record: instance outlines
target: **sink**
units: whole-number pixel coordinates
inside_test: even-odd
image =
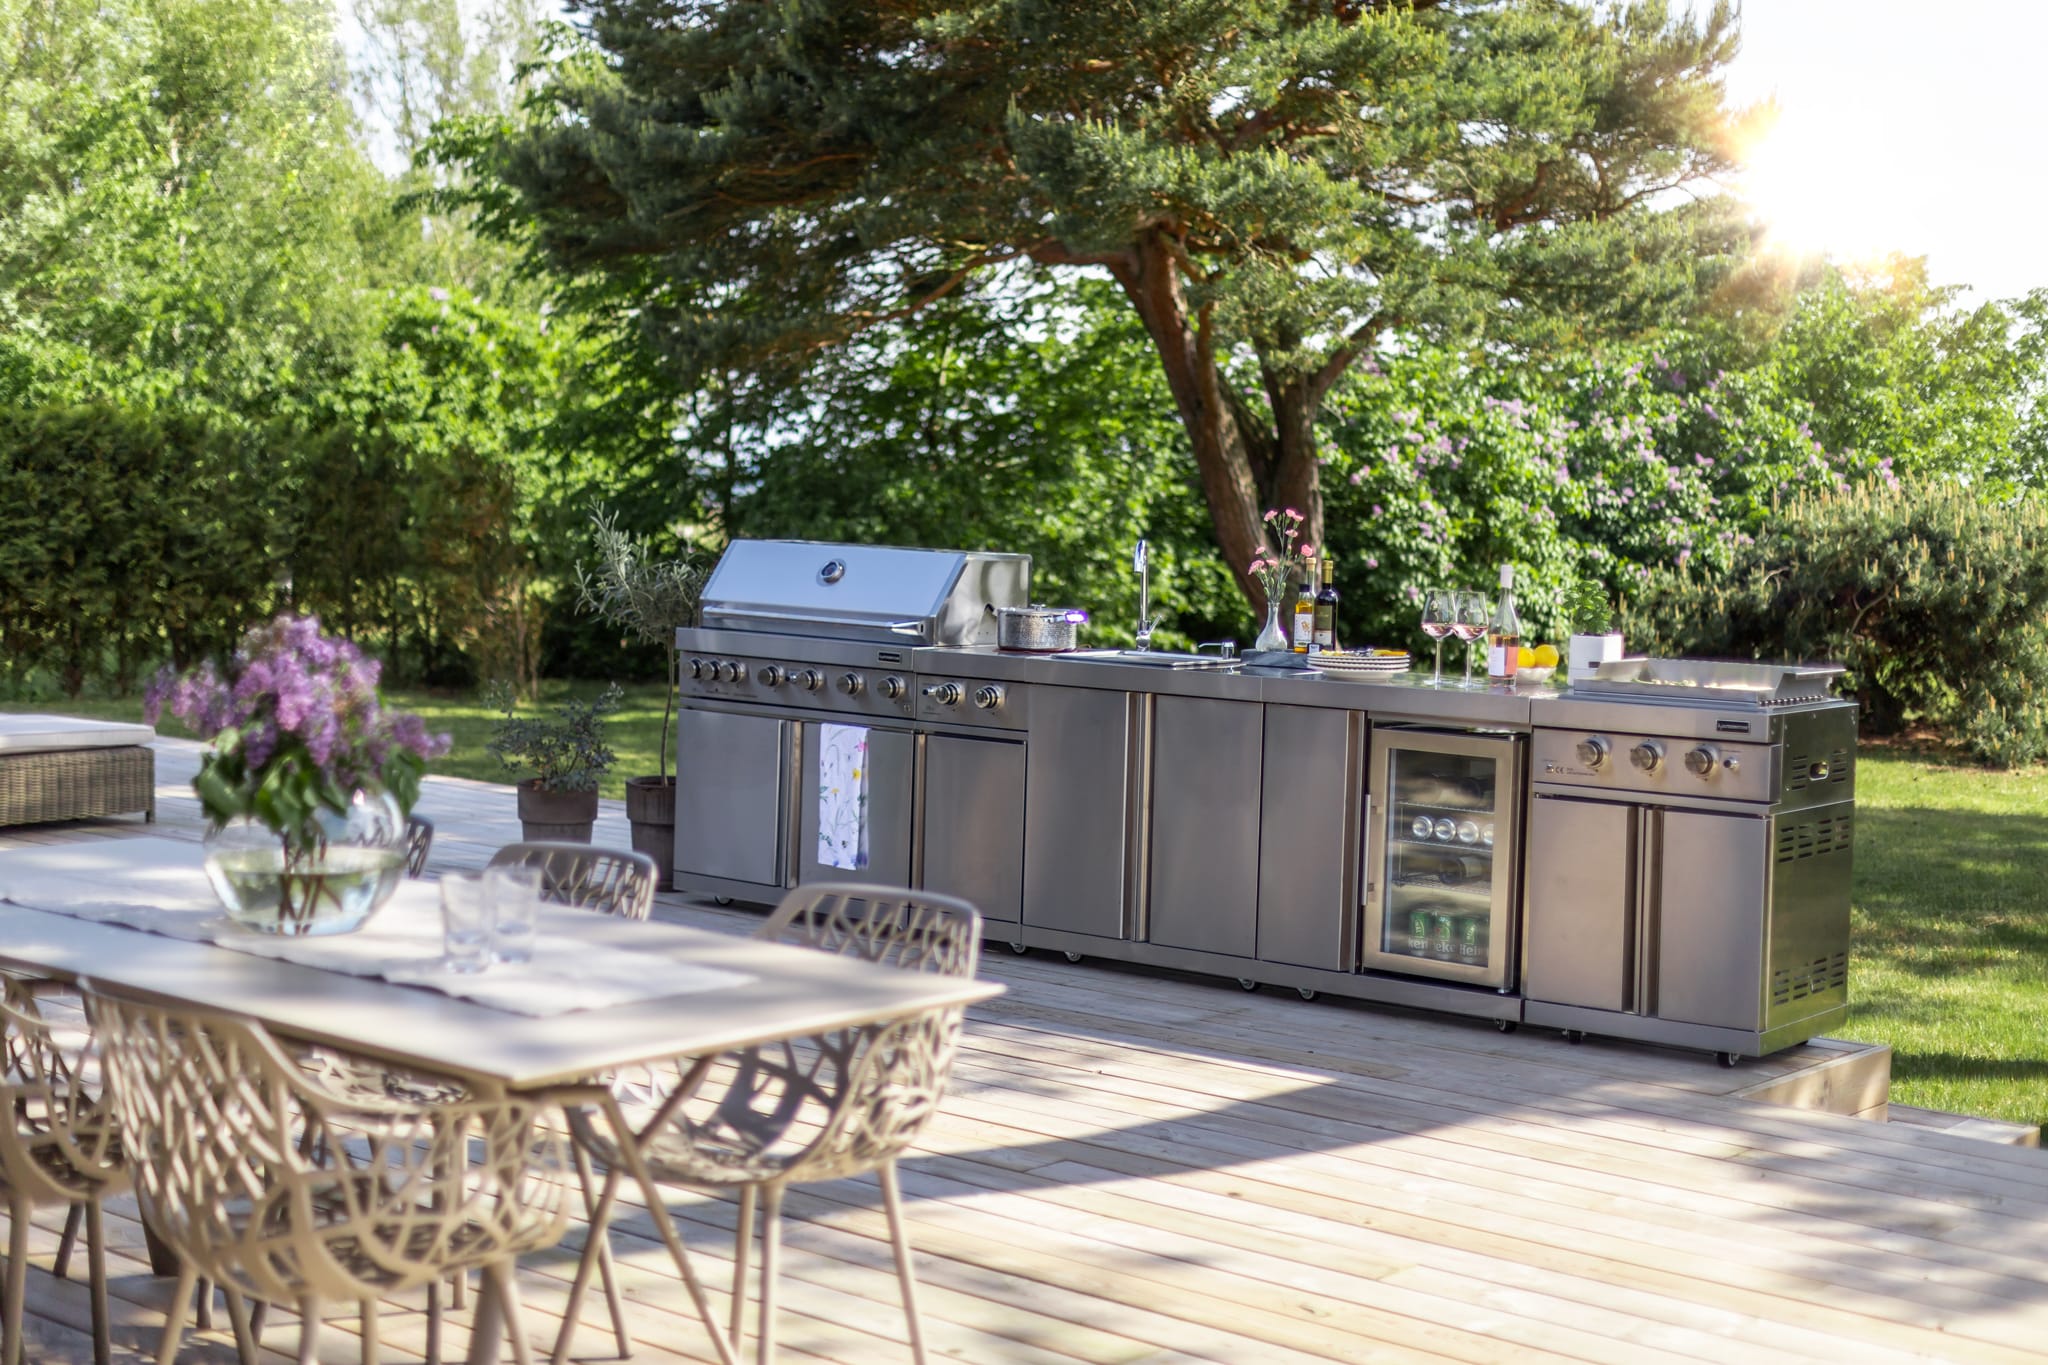
[[[1225,671],[1241,668],[1242,660],[1235,658],[1223,658],[1217,655],[1124,649],[1075,651],[1052,656],[1064,660],[1110,663],[1167,669]]]

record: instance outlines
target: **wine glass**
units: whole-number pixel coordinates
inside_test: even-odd
[[[1430,686],[1441,687],[1441,656],[1444,637],[1452,633],[1457,612],[1456,608],[1457,594],[1452,590],[1445,588],[1431,588],[1425,595],[1421,629],[1435,643],[1435,664]]]
[[[1461,591],[1456,594],[1457,603],[1453,625],[1453,633],[1467,644],[1463,687],[1473,687],[1471,675],[1475,642],[1484,635],[1491,616],[1492,607],[1484,593],[1475,591]]]

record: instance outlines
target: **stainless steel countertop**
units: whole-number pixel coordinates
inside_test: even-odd
[[[1538,708],[1554,699],[1562,688],[1554,679],[1539,684],[1497,685],[1468,689],[1452,685],[1456,675],[1446,671],[1446,687],[1431,687],[1427,670],[1365,680],[1246,670],[1175,669],[978,649],[929,647],[914,650],[914,668],[924,676],[1077,687],[1276,704],[1328,707],[1372,712],[1376,720],[1523,727],[1530,726]]]

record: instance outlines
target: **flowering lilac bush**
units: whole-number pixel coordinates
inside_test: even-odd
[[[381,783],[408,813],[418,796],[426,760],[447,752],[449,736],[428,734],[418,715],[386,709],[376,695],[381,666],[350,642],[322,634],[317,617],[284,615],[248,631],[224,671],[209,660],[181,675],[166,667],[147,689],[144,714],[152,724],[166,710],[212,742],[193,783],[204,810],[216,828],[239,816],[250,816],[279,836],[293,855],[310,852],[321,842],[320,811],[344,814],[355,790]]]
[[[1525,635],[1557,641],[1566,633],[1565,595],[1573,582],[1589,577],[1617,595],[1634,593],[1660,568],[1726,569],[1769,521],[1781,498],[1895,482],[1889,461],[1854,451],[1823,449],[1804,420],[1805,404],[1780,392],[1766,371],[1723,374],[1687,357],[1652,349],[1546,369],[1527,364],[1488,367],[1451,353],[1427,351],[1396,359],[1334,394],[1327,414],[1326,535],[1354,548],[1338,565],[1353,637],[1400,645],[1415,634],[1422,593],[1432,585],[1488,583],[1501,563],[1514,563]]]

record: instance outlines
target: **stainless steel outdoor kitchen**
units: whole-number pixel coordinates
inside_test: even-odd
[[[1266,656],[1044,647],[1077,612],[1031,604],[1028,556],[745,539],[730,544],[704,589],[700,627],[677,632],[684,691],[677,736],[676,888],[735,901],[773,903],[790,886],[821,880],[891,883],[962,896],[981,908],[990,942],[1233,977],[1248,989],[1269,985],[1557,1029],[1711,1051],[1728,1065],[1822,1035],[1846,1017],[1856,707],[1831,693],[1836,667],[1625,658],[1570,686],[1433,687],[1421,673],[1338,673]]]

